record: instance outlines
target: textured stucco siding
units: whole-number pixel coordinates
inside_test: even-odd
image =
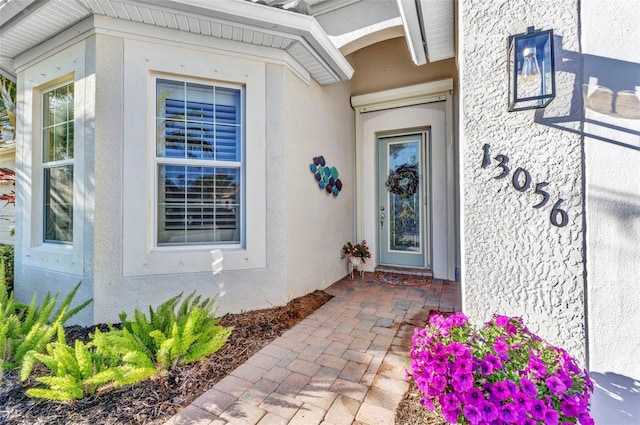
[[[585,343],[582,172],[582,146],[580,136],[573,131],[579,126],[580,110],[576,105],[574,86],[580,84],[580,66],[570,53],[579,50],[577,5],[575,1],[558,2],[546,0],[494,1],[466,0],[460,3],[459,16],[461,91],[460,125],[463,220],[463,276],[464,294],[463,309],[477,322],[488,320],[493,313],[522,316],[528,326],[542,337],[567,349],[585,364]],[[509,35],[525,32],[529,25],[540,29],[554,28],[557,69],[557,97],[544,111],[508,112],[507,40]],[[550,214],[554,203],[561,198],[565,200],[561,207],[568,212],[569,220],[565,228],[551,225]],[[531,187],[521,193],[512,186],[512,175],[519,166],[531,174]],[[536,183],[548,182],[549,202],[543,208],[533,209],[542,196],[534,194]],[[502,179],[494,179],[502,171],[495,157],[500,154],[508,156],[509,175]],[[491,165],[482,169],[483,144],[491,145]],[[562,128],[555,128],[555,118],[571,122]]]

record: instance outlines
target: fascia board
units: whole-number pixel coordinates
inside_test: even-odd
[[[418,66],[426,64],[427,60],[425,49],[423,44],[423,40],[419,16],[419,12],[416,5],[415,0],[397,0],[398,8],[399,8],[405,32],[405,35],[413,62]]]
[[[351,78],[354,71],[344,57],[330,40],[324,31],[313,17],[250,2],[232,0],[211,2],[210,0],[174,0],[163,2],[163,6],[175,10],[222,19],[256,28],[261,28],[273,32],[279,32],[285,35],[297,35],[303,38],[315,51],[340,79],[347,80]],[[155,0],[139,0],[138,2],[158,6]]]

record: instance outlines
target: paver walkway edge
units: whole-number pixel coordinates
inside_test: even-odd
[[[460,311],[460,284],[435,279],[429,286],[394,286],[376,282],[370,273],[363,278],[344,278],[326,289],[334,298],[265,347],[168,421],[165,425],[223,425],[227,424],[268,425],[387,425],[395,423],[395,411],[408,387],[405,375],[414,328],[424,325],[430,310],[449,311]]]

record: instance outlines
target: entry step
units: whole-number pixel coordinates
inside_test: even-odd
[[[377,265],[374,270],[375,272],[390,273],[410,275],[415,276],[432,278],[433,276],[432,270],[421,268],[416,268],[395,266],[383,265]]]

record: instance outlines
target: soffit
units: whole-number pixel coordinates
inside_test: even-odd
[[[347,80],[352,76],[353,70],[313,17],[250,2],[235,0],[186,0],[164,1],[160,4],[151,0],[37,0],[0,25],[0,67],[11,74],[15,73],[13,59],[71,26],[94,14],[202,35],[213,38],[237,41],[243,43],[283,50],[289,53],[321,85]]]
[[[397,0],[401,15],[408,45],[413,61],[418,65],[455,57],[454,38],[454,0]]]

